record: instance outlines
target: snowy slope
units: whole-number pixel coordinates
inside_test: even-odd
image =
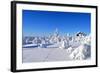
[[[23,48],[23,61],[24,63],[31,62],[39,62],[52,61],[66,61],[70,60],[69,55],[68,57],[69,54],[64,50],[66,49],[52,48],[47,48],[49,49],[45,48],[26,48],[28,49]]]
[[[72,60],[86,60],[91,58],[91,35],[86,35],[85,33],[81,32],[75,33],[77,34],[70,36],[72,35],[66,35],[62,36],[58,33],[57,29],[56,31],[53,35],[46,37],[48,36],[44,37],[46,36],[40,37],[34,37],[32,44],[27,44],[23,45],[23,62],[37,62],[52,61],[63,61],[67,60],[65,61]]]

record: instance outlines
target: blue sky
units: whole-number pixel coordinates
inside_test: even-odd
[[[83,13],[67,12],[58,12],[48,11],[44,11],[28,10],[23,10],[22,15],[22,20],[23,30],[22,28],[23,32],[23,35],[26,36],[42,36],[46,35],[44,36],[51,34],[55,31],[56,27],[58,29],[60,34],[63,35],[67,34],[68,33],[72,34],[76,32],[80,31],[84,32],[88,34],[92,31],[90,31],[91,29],[91,14],[89,13]]]

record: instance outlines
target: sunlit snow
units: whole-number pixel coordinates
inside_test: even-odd
[[[51,35],[47,37],[48,36],[44,36],[38,37],[40,36],[27,37],[23,37],[23,60],[22,58],[23,62],[27,63],[25,62],[38,62],[53,61],[67,61],[71,60],[69,61],[74,60],[85,60],[90,59],[91,55],[91,36],[86,34],[82,32],[77,32],[77,33],[72,35],[68,34],[67,34],[63,36],[60,35],[57,29],[56,29],[54,33],[54,34]]]

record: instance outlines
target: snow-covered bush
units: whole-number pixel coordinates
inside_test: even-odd
[[[83,60],[89,58],[91,54],[91,49],[90,45],[85,44],[81,44],[79,47],[75,48],[75,49],[70,55],[71,60],[72,59],[76,59]]]

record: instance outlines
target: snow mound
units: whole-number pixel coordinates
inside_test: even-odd
[[[84,60],[90,57],[91,54],[90,45],[84,44],[80,45],[79,47],[75,48],[75,50],[70,54],[70,58],[76,60]]]
[[[46,44],[41,44],[37,47],[42,48],[46,48],[47,47]]]
[[[58,48],[59,44],[53,44],[48,46],[46,47],[48,48]]]
[[[70,48],[66,49],[67,53],[70,54],[73,52],[75,48],[69,47]]]

